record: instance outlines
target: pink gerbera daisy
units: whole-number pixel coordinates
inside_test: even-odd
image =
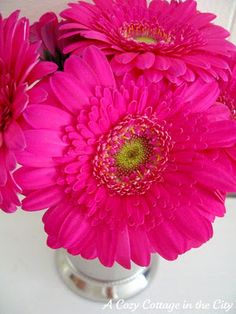
[[[212,222],[216,216],[223,216],[225,211],[223,194],[236,189],[236,179],[231,176],[232,170],[227,163],[227,157],[217,158],[222,148],[234,145],[236,141],[236,122],[221,115],[217,122],[211,119],[218,107],[215,103],[219,93],[217,83],[203,84],[197,81],[191,87],[183,86],[178,88],[173,92],[163,84],[145,86],[141,78],[137,84],[124,80],[123,86],[117,88],[110,66],[106,58],[97,48],[91,47],[84,51],[83,58],[72,56],[65,61],[65,72],[58,72],[52,76],[48,90],[51,95],[49,103],[29,105],[23,115],[31,127],[24,131],[27,147],[18,157],[23,167],[16,172],[15,177],[26,196],[23,202],[23,210],[32,211],[49,208],[44,216],[45,229],[48,234],[48,245],[53,248],[65,247],[69,253],[89,259],[98,257],[105,266],[111,266],[116,261],[129,269],[131,260],[142,266],[149,265],[151,253],[157,252],[166,259],[173,260],[179,255],[194,247],[198,247],[212,237]]]
[[[63,69],[64,62],[67,57],[67,55],[63,53],[63,51],[65,44],[65,40],[59,38],[61,34],[59,29],[62,23],[58,21],[56,14],[52,12],[48,12],[41,16],[38,22],[36,22],[31,26],[30,31],[30,37],[32,42],[41,42],[40,51],[40,55],[42,60],[52,61],[58,65],[59,69]]]
[[[13,212],[19,204],[16,194],[18,188],[14,182],[11,172],[15,169],[16,165],[15,154],[25,148],[25,142],[24,135],[21,129],[20,124],[21,115],[28,103],[30,97],[37,99],[42,98],[42,95],[36,95],[34,91],[29,91],[32,84],[42,77],[56,70],[55,64],[39,62],[38,45],[30,45],[29,38],[29,21],[25,18],[18,19],[19,12],[17,11],[4,20],[0,14],[0,208],[7,212]]]
[[[164,77],[173,83],[179,84],[183,81],[193,82],[196,77],[200,77],[207,82],[221,79],[227,82],[229,69],[226,59],[236,47],[225,39],[230,35],[224,28],[210,23],[216,16],[208,13],[201,13],[196,9],[197,3],[193,0],[180,1],[152,0],[148,6],[147,0],[94,0],[95,5],[83,1],[69,4],[70,8],[62,12],[61,16],[66,19],[62,28],[66,33],[65,37],[81,36],[85,39],[68,45],[65,51],[79,53],[89,44],[98,45],[112,60],[112,66],[116,76],[122,76],[127,72],[131,72],[134,76],[144,75],[149,81],[158,82]]]

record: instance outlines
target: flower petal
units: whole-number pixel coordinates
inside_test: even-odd
[[[7,129],[4,133],[4,140],[5,144],[8,148],[9,149],[15,151],[22,151],[26,146],[24,134],[17,122],[13,121],[10,124]]]
[[[57,130],[57,129],[70,124],[72,118],[70,114],[66,111],[56,107],[47,105],[29,105],[25,111],[24,116],[26,120],[33,128],[38,129],[48,129]]]

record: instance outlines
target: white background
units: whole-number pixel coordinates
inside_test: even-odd
[[[13,215],[7,215],[0,212],[0,314],[50,314],[119,313],[123,314],[131,312],[127,310],[117,310],[114,304],[113,310],[102,310],[102,305],[81,299],[68,290],[60,280],[56,272],[54,261],[54,252],[46,247],[45,242],[46,238],[41,221],[42,213],[27,213],[20,211]],[[211,308],[214,301],[219,300],[230,303],[234,302],[234,307],[229,313],[236,314],[236,199],[230,199],[227,203],[228,212],[225,218],[217,220],[214,226],[215,237],[198,250],[193,250],[181,257],[175,262],[168,262],[161,259],[158,272],[155,281],[145,292],[129,301],[129,306],[132,302],[141,303],[149,298],[153,303],[161,302],[189,302],[194,306],[196,302],[210,303]],[[29,16],[32,22],[47,10],[53,10],[58,12],[64,8],[67,1],[63,0],[0,0],[0,11],[5,17],[13,10],[20,8],[23,14]],[[219,17],[217,22],[232,30],[232,40],[236,41],[236,0],[199,0],[199,9],[216,12]],[[196,310],[175,311],[171,313],[200,313],[212,314],[226,312],[222,309],[216,310]],[[167,313],[166,311],[150,310],[143,310],[141,305],[135,313]]]

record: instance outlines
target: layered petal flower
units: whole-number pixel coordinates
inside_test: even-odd
[[[36,97],[35,92],[30,91],[34,83],[39,79],[55,71],[57,67],[50,63],[39,61],[38,44],[30,44],[29,37],[29,21],[25,18],[18,19],[19,12],[17,10],[4,20],[0,14],[0,169],[0,208],[7,212],[13,212],[19,204],[16,194],[19,189],[16,185],[12,177],[12,173],[16,166],[16,161],[15,154],[20,151],[24,150],[26,144],[24,135],[21,126],[22,114],[28,104],[30,97]],[[38,96],[38,101],[43,96]]]
[[[165,78],[178,85],[183,81],[192,82],[199,77],[208,82],[216,80],[227,81],[229,74],[229,67],[226,59],[236,47],[225,39],[230,35],[226,30],[219,26],[212,24],[215,16],[209,13],[200,13],[197,9],[197,3],[193,0],[180,1],[176,0],[169,1],[165,0],[152,0],[148,5],[146,0],[110,0],[106,1],[100,0],[94,0],[94,4],[81,1],[69,4],[70,8],[63,11],[61,15],[65,20],[62,28],[65,33],[63,37],[72,39],[79,35],[84,40],[74,41],[66,47],[65,52],[74,52],[79,54],[89,44],[94,44],[104,51],[110,59],[116,76],[122,76],[129,71],[135,77],[144,74],[147,79],[152,82],[157,82]]]
[[[174,90],[165,84],[146,84],[144,79],[139,79],[136,83],[124,80],[122,87],[117,87],[113,74],[105,56],[97,48],[91,47],[84,51],[83,58],[72,56],[65,62],[65,72],[58,72],[51,78],[47,88],[48,93],[52,95],[49,103],[29,105],[23,114],[30,127],[24,131],[27,146],[24,152],[17,154],[22,167],[15,173],[16,181],[26,196],[23,202],[23,209],[30,211],[48,209],[43,219],[48,237],[48,245],[53,248],[65,247],[69,253],[89,259],[98,257],[105,266],[112,266],[115,261],[129,269],[131,260],[140,265],[145,266],[149,264],[151,253],[157,252],[168,260],[174,260],[189,249],[198,247],[213,236],[212,223],[216,216],[223,216],[225,212],[224,201],[224,194],[236,190],[236,179],[232,175],[232,164],[228,162],[228,157],[220,153],[226,148],[232,147],[236,141],[236,122],[222,115],[212,120],[213,115],[217,116],[219,91],[217,83],[203,84],[199,80],[190,86],[184,85]],[[37,116],[48,117],[47,123],[44,118],[37,120]],[[54,105],[51,99],[57,99]]]

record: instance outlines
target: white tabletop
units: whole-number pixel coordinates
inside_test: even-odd
[[[217,219],[214,225],[215,234],[214,238],[199,249],[191,251],[174,262],[170,262],[160,259],[159,269],[154,281],[145,292],[122,305],[114,304],[112,311],[110,308],[102,309],[102,304],[93,303],[78,297],[66,288],[59,278],[55,268],[53,251],[46,247],[45,242],[46,238],[41,221],[42,213],[26,213],[19,210],[16,214],[8,215],[0,212],[0,248],[1,252],[0,267],[0,314],[72,314],[131,313],[133,306],[137,306],[137,310],[133,313],[141,314],[146,313],[179,313],[184,314],[197,313],[202,314],[227,313],[236,314],[236,199],[228,199],[227,204],[228,211],[225,219]],[[17,8],[21,8],[23,14],[27,14],[33,20],[46,10],[53,10],[60,11],[67,1],[63,0],[43,0],[39,1],[33,0],[0,0],[0,10],[5,16]],[[229,28],[235,28],[235,42],[236,40],[236,27],[232,24],[236,5],[236,0],[199,0],[200,9],[214,11],[219,14],[219,23]],[[142,303],[148,304],[149,300],[155,307],[168,305],[170,310],[145,309]],[[183,310],[183,304],[188,303],[192,309]],[[226,312],[228,304],[233,306],[230,311]],[[171,306],[181,308],[171,311]]]

